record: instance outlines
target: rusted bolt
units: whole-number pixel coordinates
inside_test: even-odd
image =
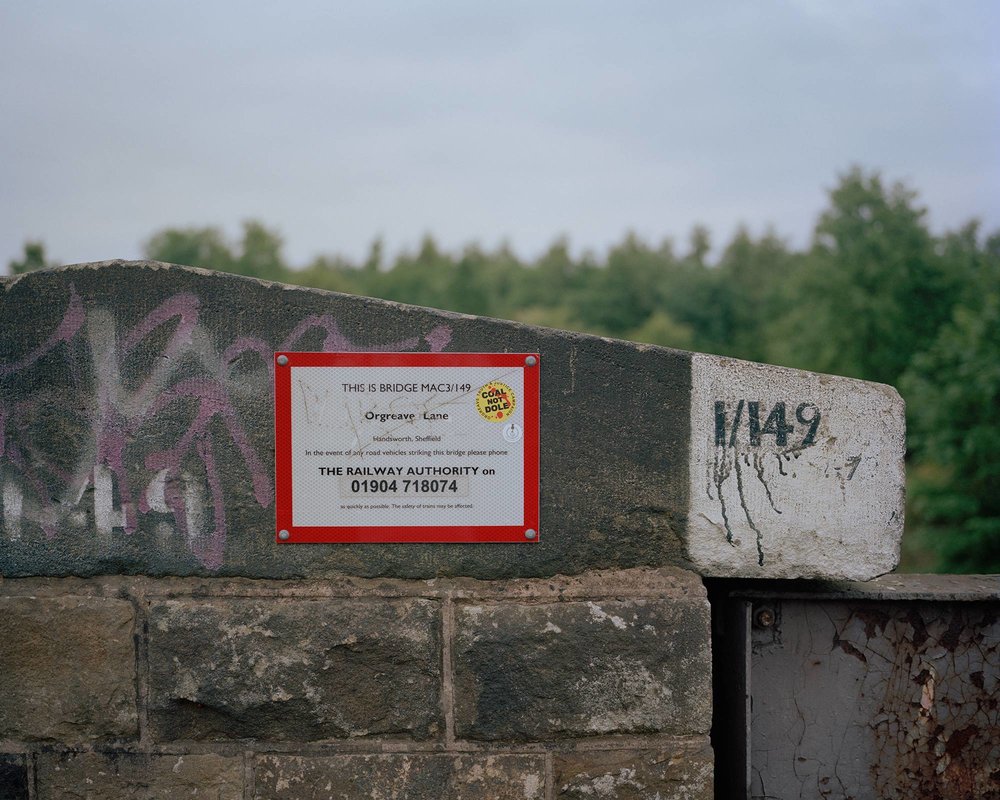
[[[772,608],[766,607],[762,607],[756,612],[755,619],[755,624],[759,627],[764,628],[768,628],[773,626],[775,622],[775,614]]]

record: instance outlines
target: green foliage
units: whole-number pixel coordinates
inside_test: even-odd
[[[664,310],[657,310],[650,315],[642,325],[630,332],[629,338],[635,341],[682,349],[691,349],[694,341],[694,332],[689,326],[675,321]]]
[[[887,189],[877,173],[869,175],[855,167],[830,194],[830,207],[822,213],[815,230],[813,247],[797,276],[792,294],[797,301],[784,318],[779,357],[798,366],[888,383],[896,381],[914,355],[930,346],[941,324],[948,319],[960,287],[960,280],[937,253],[934,241],[924,222],[926,211],[914,205],[916,194],[899,183]]]
[[[616,336],[622,336],[632,329],[644,323],[658,306],[658,275],[662,260],[630,231],[622,243],[610,249],[605,267],[591,272],[588,288],[579,295],[578,312],[582,320],[594,329],[604,331]]]
[[[243,224],[243,235],[238,246],[231,245],[219,229],[213,227],[180,229],[176,228],[167,229],[152,236],[146,245],[145,252],[148,259],[237,273],[270,280],[287,280],[291,274],[281,255],[282,239],[277,233],[268,229],[256,221],[248,221]]]
[[[724,350],[729,355],[756,361],[770,361],[775,322],[788,308],[795,308],[795,300],[788,291],[789,277],[800,267],[801,259],[789,253],[784,242],[771,230],[756,242],[745,229],[741,228],[723,253],[719,263],[715,290],[720,317],[718,325],[721,338],[717,349]]]
[[[267,229],[257,221],[247,221],[244,226],[240,252],[236,262],[234,271],[254,277],[276,280],[282,279],[289,271],[282,258],[281,251],[283,244],[281,237],[275,232]]]
[[[167,229],[152,236],[145,246],[145,254],[149,259],[172,263],[230,272],[235,270],[236,260],[221,231],[215,227],[181,229],[175,228]]]
[[[960,306],[927,351],[916,356],[901,382],[904,393],[911,398],[910,446],[927,468],[921,473],[914,500],[915,523],[931,530],[947,570],[974,572],[1000,572],[1000,286],[995,282],[983,287],[974,307]]]
[[[816,224],[810,248],[795,252],[772,230],[758,237],[740,228],[713,264],[710,231],[698,225],[691,232],[685,254],[678,256],[668,240],[656,246],[629,232],[602,257],[589,253],[574,255],[567,239],[558,239],[534,261],[523,262],[505,244],[490,252],[472,244],[456,254],[445,250],[428,234],[417,249],[388,259],[383,242],[377,238],[360,264],[339,256],[319,256],[302,269],[291,269],[282,256],[282,237],[257,221],[245,222],[239,242],[229,242],[218,228],[171,228],[155,234],[145,246],[149,258],[351,293],[780,364],[902,385],[910,419],[910,532],[904,550],[911,562],[926,567],[925,543],[933,543],[943,567],[954,570],[1000,569],[1000,364],[1000,234],[983,238],[977,221],[935,238],[914,192],[902,184],[885,184],[879,174],[854,168],[841,176]],[[41,243],[28,243],[22,259],[10,263],[15,274],[47,265]]]
[[[25,242],[23,257],[19,260],[12,260],[8,262],[9,270],[12,275],[16,275],[43,268],[50,266],[55,266],[55,264],[46,261],[44,243],[33,241]]]

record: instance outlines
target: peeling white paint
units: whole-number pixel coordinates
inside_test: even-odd
[[[184,471],[182,475],[184,487],[183,496],[186,517],[188,527],[187,536],[188,542],[197,540],[205,528],[204,521],[207,499],[203,483]]]
[[[103,465],[95,465],[93,469],[93,482],[94,490],[93,494],[95,521],[95,526],[99,535],[103,538],[109,538],[116,527],[123,528],[125,524],[124,512],[119,508],[115,508],[114,501],[114,476],[110,469]]]
[[[147,488],[145,495],[146,501],[150,510],[165,514],[170,513],[170,509],[167,504],[165,498],[166,482],[169,470],[165,468],[159,471],[154,477]]]

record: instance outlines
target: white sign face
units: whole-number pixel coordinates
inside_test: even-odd
[[[538,541],[538,356],[530,354],[286,353],[276,363],[276,425],[279,541]]]

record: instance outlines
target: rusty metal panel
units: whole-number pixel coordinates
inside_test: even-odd
[[[751,797],[757,800],[791,800],[795,798],[981,800],[1000,797],[1000,608],[997,602],[943,602],[867,600],[856,598],[795,599],[755,597],[751,638]]]

